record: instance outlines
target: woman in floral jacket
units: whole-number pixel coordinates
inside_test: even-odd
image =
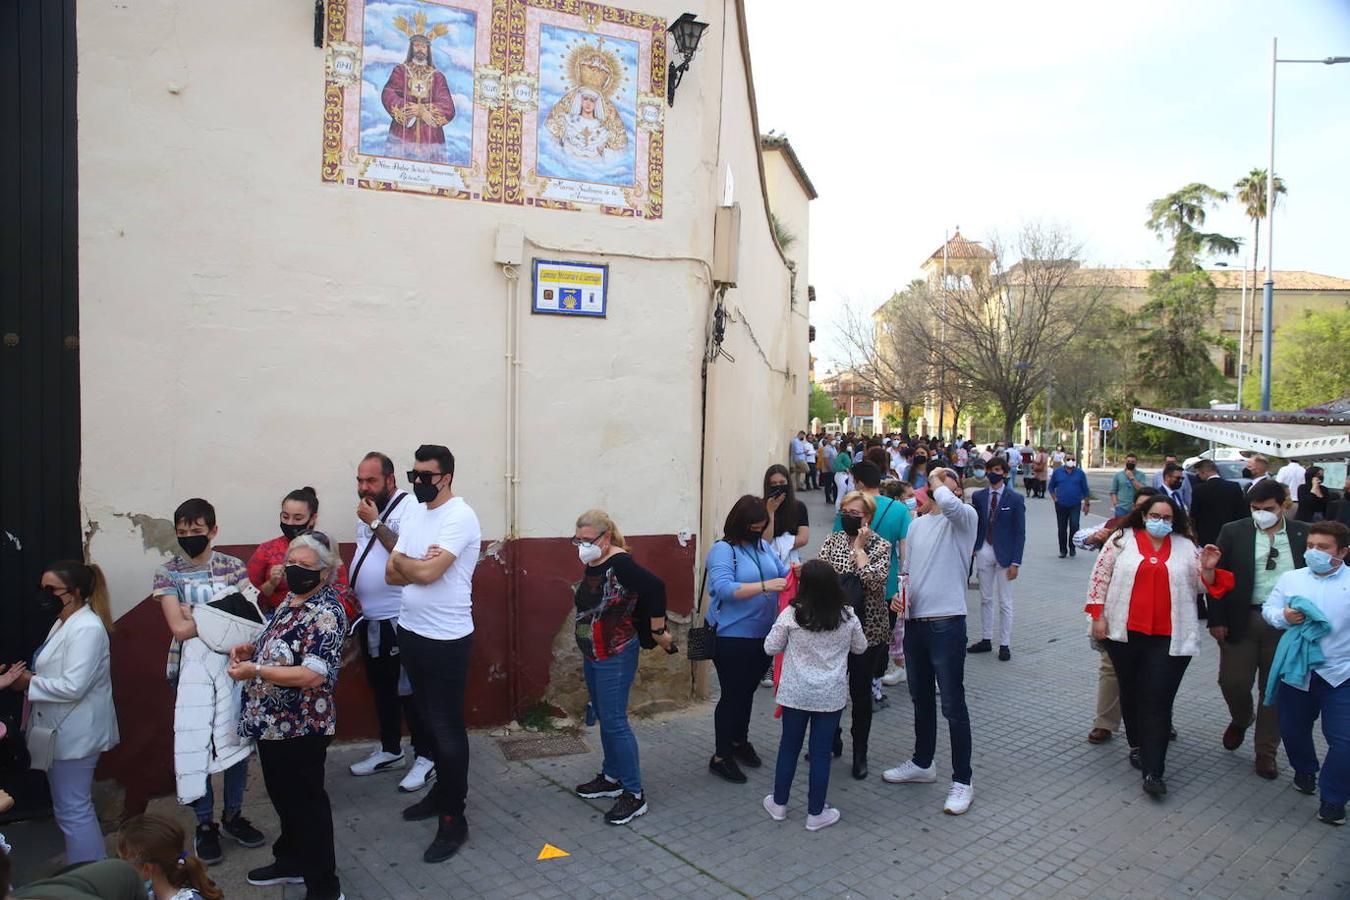
[[[320,532],[306,532],[290,542],[284,573],[288,596],[254,644],[239,645],[231,651],[230,677],[247,684],[239,733],[256,741],[267,792],[280,818],[281,834],[274,846],[274,863],[248,872],[248,883],[259,886],[304,882],[308,898],[339,898],[341,894],[336,868],[331,807],[324,783],[326,749],[335,730],[334,694],[348,622],[335,585],[340,562],[336,543]]]

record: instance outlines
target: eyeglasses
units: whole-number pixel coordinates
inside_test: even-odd
[[[1269,552],[1266,560],[1265,569],[1268,571],[1272,571],[1276,568],[1279,555],[1278,549],[1272,545],[1269,549]]]
[[[1147,520],[1171,523],[1173,522],[1173,518],[1171,515],[1153,514],[1146,515]]]
[[[599,539],[610,532],[605,531],[596,536],[596,538],[589,540],[574,536],[571,540],[571,544],[575,547],[578,547],[584,544],[594,544],[601,540]]]
[[[425,471],[421,470],[408,470],[406,474],[409,484],[415,484],[417,483],[430,484],[447,473]]]

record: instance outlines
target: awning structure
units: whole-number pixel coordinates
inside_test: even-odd
[[[1350,414],[1298,412],[1292,413],[1239,410],[1161,409],[1137,408],[1132,412],[1134,421],[1240,449],[1286,458],[1350,458]]]

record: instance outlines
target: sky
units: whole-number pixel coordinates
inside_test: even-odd
[[[1271,38],[1279,37],[1280,58],[1350,57],[1350,0],[1135,0],[1129,3],[967,0],[957,4],[862,0],[833,4],[795,0],[745,0],[761,131],[787,135],[820,195],[811,205],[809,276],[819,295],[811,316],[823,338],[812,346],[825,368],[838,358],[829,333],[846,303],[870,310],[919,274],[919,267],[955,226],[970,240],[1014,233],[1023,222],[1062,225],[1082,244],[1088,264],[1137,267],[1165,265],[1168,249],[1144,227],[1149,201],[1197,180],[1226,191],[1251,169],[1266,167]],[[1350,65],[1279,65],[1275,170],[1289,188],[1274,221],[1275,268],[1350,277]],[[1244,255],[1250,256],[1251,224],[1235,201],[1210,214],[1206,229],[1244,238]]]

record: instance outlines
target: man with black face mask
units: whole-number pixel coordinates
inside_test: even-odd
[[[425,798],[404,810],[403,817],[410,821],[438,818],[437,835],[422,857],[426,863],[440,862],[453,856],[467,838],[465,811],[469,749],[464,717],[464,698],[474,625],[472,615],[472,577],[480,551],[481,529],[474,511],[451,490],[456,466],[450,449],[440,445],[423,445],[416,450],[414,467],[408,474],[417,503],[404,513],[398,538],[386,564],[385,575],[388,584],[402,586],[397,642],[412,687],[414,702],[431,738],[438,780]]]
[[[174,522],[180,553],[156,570],[152,593],[159,601],[173,638],[169,653],[167,678],[177,689],[184,659],[222,672],[229,659],[223,654],[211,652],[198,638],[191,608],[209,602],[220,590],[232,587],[251,592],[247,569],[241,560],[211,549],[218,532],[215,509],[208,501],[193,497],[175,509]],[[205,792],[193,799],[182,791],[185,774],[180,763],[180,737],[175,738],[175,768],[180,780],[180,800],[190,800],[198,822],[194,843],[195,855],[210,866],[221,860],[220,830],[247,848],[259,847],[266,838],[240,814],[247,781],[249,747],[228,749],[214,746],[210,731],[201,740],[211,746],[206,757]],[[218,827],[214,821],[214,797],[209,774],[223,770],[224,794],[224,814]],[[233,693],[233,717],[236,724],[240,713],[239,692]],[[179,711],[175,711],[175,732],[180,734]]]
[[[383,453],[369,452],[357,468],[358,520],[352,581],[364,619],[354,625],[363,650],[366,676],[373,692],[382,746],[349,767],[352,775],[363,776],[404,769],[406,763],[401,742],[402,720],[407,719],[414,752],[414,764],[398,786],[404,792],[418,791],[435,778],[434,750],[409,690],[400,691],[400,682],[406,684],[397,637],[403,587],[387,583],[384,572],[400,533],[405,512],[416,504],[410,496],[396,487],[393,462]]]

